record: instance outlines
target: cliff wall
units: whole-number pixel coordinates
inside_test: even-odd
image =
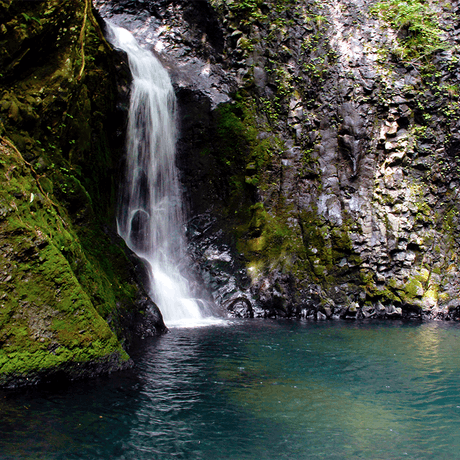
[[[421,2],[324,0],[277,1],[265,0],[156,1],[98,0],[96,5],[103,16],[129,29],[162,59],[175,81],[181,108],[180,166],[191,218],[188,227],[192,252],[216,301],[237,315],[288,316],[324,318],[397,317],[457,318],[459,304],[458,238],[459,138],[459,41],[458,2]]]

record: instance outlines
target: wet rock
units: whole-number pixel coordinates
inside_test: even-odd
[[[319,11],[311,2],[301,3],[308,17],[326,17],[326,21],[311,21],[269,3],[266,12],[240,11],[227,1],[215,10],[209,2],[164,1],[151,2],[96,2],[104,16],[138,31],[138,37],[162,59],[175,81],[178,92],[181,126],[179,164],[192,218],[206,213],[214,219],[212,226],[200,225],[192,238],[193,253],[203,279],[220,305],[243,297],[270,316],[297,315],[297,306],[306,318],[315,315],[308,286],[321,285],[321,301],[329,300],[336,305],[350,305],[350,299],[358,299],[361,305],[356,312],[345,306],[341,317],[418,317],[417,306],[426,309],[443,308],[424,296],[425,284],[410,293],[403,286],[419,276],[421,267],[429,267],[432,274],[457,265],[458,245],[442,222],[448,222],[451,229],[458,227],[458,217],[449,211],[458,207],[458,197],[454,194],[457,166],[456,113],[452,88],[436,95],[431,86],[459,82],[456,51],[432,62],[438,68],[425,81],[421,71],[391,53],[395,32],[353,2],[341,0],[336,8],[326,2]],[[449,278],[433,281],[446,304],[459,294],[453,288],[460,275],[454,267]],[[254,206],[261,206],[265,220],[254,226]],[[453,15],[445,15],[442,27],[454,22]],[[246,270],[255,259],[261,268]],[[235,308],[245,314],[245,301]],[[336,308],[327,317],[338,316]]]
[[[234,317],[245,318],[254,318],[254,313],[253,308],[251,302],[247,298],[243,297],[236,297],[236,298],[228,300],[224,306]]]
[[[318,311],[317,314],[316,319],[322,321],[327,319],[327,316],[325,314],[320,311]]]

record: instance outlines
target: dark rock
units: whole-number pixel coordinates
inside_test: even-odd
[[[442,225],[445,220],[455,229],[459,219],[449,211],[458,207],[458,196],[449,188],[457,179],[459,149],[456,98],[447,82],[458,82],[457,50],[436,54],[431,61],[436,70],[424,78],[416,61],[410,63],[391,53],[394,39],[362,5],[343,0],[338,9],[319,8],[307,1],[301,4],[310,17],[323,17],[327,20],[308,21],[270,2],[259,10],[240,10],[235,3],[222,2],[217,10],[210,3],[169,0],[143,2],[119,0],[115,2],[97,1],[102,14],[139,31],[138,38],[153,47],[170,71],[177,88],[181,124],[178,161],[191,215],[190,236],[191,250],[200,274],[220,305],[231,305],[236,314],[248,315],[250,302],[255,317],[259,310],[269,316],[316,316],[319,304],[335,306],[330,311],[320,310],[320,317],[421,317],[407,289],[395,287],[424,277],[424,271],[450,270],[449,280],[430,281],[419,294],[420,301],[432,287],[448,305],[456,295],[451,287],[460,277],[457,268],[458,243]],[[443,26],[454,25],[449,37],[456,39],[454,15],[442,18]],[[11,109],[19,123],[23,116],[18,108]],[[350,299],[358,299],[360,305],[354,311]],[[432,315],[441,318],[443,307]],[[411,249],[405,242],[418,240]],[[310,286],[320,293],[312,296]],[[446,91],[434,90],[445,85]]]

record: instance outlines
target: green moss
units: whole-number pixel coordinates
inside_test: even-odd
[[[423,296],[423,300],[425,304],[433,306],[437,304],[439,296],[438,289],[437,287],[432,287],[424,292]]]
[[[0,201],[3,211],[0,229],[3,256],[0,260],[0,270],[3,275],[1,283],[4,294],[0,304],[0,342],[2,346],[0,354],[0,374],[32,372],[59,365],[67,361],[77,362],[98,360],[118,352],[121,362],[128,359],[117,338],[100,315],[107,312],[97,311],[96,293],[91,291],[89,282],[82,273],[92,273],[93,288],[113,311],[115,304],[115,295],[100,291],[100,287],[107,283],[105,274],[98,274],[97,267],[89,263],[64,210],[43,197],[18,156],[12,149],[1,147],[4,160],[3,169],[15,171],[15,176],[4,182],[0,194]],[[82,261],[83,271],[78,278],[72,265],[78,259]],[[57,353],[50,357],[50,348]]]
[[[360,263],[359,258],[353,253],[351,241],[349,235],[349,228],[347,223],[340,227],[327,225],[321,222],[320,218],[315,212],[300,212],[300,225],[302,232],[302,238],[306,251],[306,255],[312,267],[318,266],[325,267],[322,273],[327,273],[336,277],[340,276],[348,270],[348,265],[354,266]],[[319,270],[314,270],[316,274]],[[343,260],[342,267],[340,266]]]
[[[0,59],[3,75],[0,81],[3,97],[0,101],[1,133],[13,142],[0,139],[0,346],[0,384],[11,376],[30,375],[49,369],[68,369],[75,363],[112,362],[111,368],[118,368],[129,359],[122,346],[124,332],[122,315],[133,311],[139,289],[133,281],[121,244],[110,237],[102,228],[113,221],[115,194],[107,115],[113,112],[115,86],[112,79],[110,51],[103,40],[91,13],[83,20],[84,2],[73,0],[66,3],[66,12],[54,2],[31,2],[3,11],[11,24],[25,22],[26,27],[23,33],[11,26],[3,37]],[[84,36],[85,66],[83,70],[80,38],[82,24],[85,24]],[[20,10],[25,8],[26,15],[40,17],[40,22],[25,20]],[[10,61],[12,55],[28,57]]]
[[[277,207],[269,212],[261,202],[251,206],[251,217],[246,224],[240,224],[237,230],[238,249],[246,258],[249,271],[256,279],[263,273],[267,274],[275,268],[294,275],[298,279],[321,283],[326,287],[348,272],[348,263],[339,264],[343,260],[353,259],[350,265],[355,265],[357,261],[352,250],[347,228],[331,228],[322,224],[316,214],[312,212],[303,212],[297,215],[297,219],[292,219],[293,209],[284,203],[278,203]]]
[[[263,101],[257,101],[242,91],[236,97],[236,103],[219,106],[218,110],[217,137],[212,154],[218,158],[223,175],[229,177],[229,200],[224,204],[225,214],[230,221],[229,226],[236,238],[238,249],[246,258],[249,271],[255,279],[262,274],[278,268],[285,273],[292,273],[297,278],[332,285],[333,277],[344,276],[349,269],[347,262],[340,264],[342,260],[353,259],[351,265],[359,265],[359,258],[353,253],[348,226],[332,227],[324,224],[314,211],[299,211],[291,204],[287,204],[282,196],[277,193],[279,177],[273,178],[267,167],[270,165],[270,169],[281,168],[281,153],[284,148],[283,143],[271,133],[269,122],[265,117],[266,108]],[[273,197],[270,203],[252,202],[255,189],[262,190],[269,196]],[[305,160],[313,168],[315,162],[311,157]],[[258,133],[265,128],[265,134],[262,139]]]
[[[258,38],[254,43],[254,55],[269,50],[277,50],[278,57],[265,52],[264,75],[272,92],[261,97],[251,66],[243,82],[244,86],[234,97],[235,103],[222,105],[217,109],[216,131],[209,154],[218,159],[215,178],[209,182],[221,184],[218,192],[223,197],[216,212],[225,229],[231,232],[254,280],[277,271],[295,278],[295,284],[319,283],[327,289],[341,282],[353,283],[361,261],[352,249],[349,222],[342,226],[326,225],[314,209],[307,211],[299,208],[285,188],[286,182],[293,186],[308,186],[317,193],[321,189],[320,170],[315,153],[321,140],[319,134],[306,131],[315,127],[310,111],[320,106],[319,95],[324,93],[321,87],[337,57],[330,44],[327,32],[329,25],[319,2],[311,2],[301,5],[294,1],[265,1],[243,2],[228,0],[213,0],[211,4],[218,9],[230,31],[236,31],[233,37]],[[292,152],[282,139],[295,139],[294,145],[303,149],[302,167],[297,172],[300,183],[285,181],[285,171],[290,178],[291,167],[298,167],[297,159],[291,158]],[[288,29],[294,22],[305,25],[305,40],[300,50],[290,50]],[[290,126],[292,108],[297,103],[304,109],[305,129],[299,137],[299,126]],[[295,56],[300,74],[287,64]],[[255,26],[256,21],[268,21],[256,31]],[[263,19],[253,16],[260,11],[268,17]],[[333,119],[330,124],[338,124],[339,120]]]
[[[417,279],[414,278],[407,282],[404,289],[404,297],[409,300],[414,299],[418,297],[421,298],[423,294],[424,291],[422,283]]]
[[[250,24],[256,21],[263,21],[267,19],[267,16],[263,14],[260,8],[265,5],[265,0],[211,0],[211,2],[215,8],[219,9],[226,15],[230,14],[230,18],[236,18],[244,25]]]
[[[438,296],[439,286],[432,281],[431,273],[427,269],[422,268],[402,286],[390,282],[389,284],[397,294],[401,303],[420,308],[430,308],[436,305],[438,301]]]
[[[371,271],[362,270],[360,273],[361,280],[363,289],[366,294],[367,300],[370,304],[379,301],[384,304],[389,303],[401,303],[400,292],[397,288],[395,280],[390,280],[385,286],[381,286],[377,285],[374,279],[374,275]]]
[[[256,106],[253,99],[242,94],[237,94],[235,104],[223,104],[218,107],[216,115],[216,135],[213,140],[213,147],[212,152],[219,164],[220,175],[228,178],[228,202],[226,207],[230,215],[237,213],[239,218],[246,220],[250,213],[247,203],[251,201],[251,197],[256,187],[264,187],[266,181],[264,177],[267,165],[280,148],[276,137],[270,135],[263,139],[259,137],[260,128],[258,127]]]
[[[402,30],[406,32],[404,38],[398,38],[400,48],[392,50],[402,59],[412,63],[427,62],[435,51],[446,48],[446,44],[443,40],[439,22],[438,13],[433,9],[431,5],[421,0],[410,0],[406,1],[394,0],[384,0],[375,4],[371,9],[372,12],[378,15],[393,28],[398,31]]]

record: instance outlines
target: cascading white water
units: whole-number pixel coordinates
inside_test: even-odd
[[[112,44],[127,53],[133,79],[131,93],[127,133],[127,141],[126,180],[123,188],[118,223],[118,231],[127,244],[137,255],[145,260],[150,271],[150,295],[160,309],[167,326],[198,324],[202,319],[202,314],[197,301],[191,298],[187,280],[181,273],[181,266],[186,269],[187,261],[183,228],[182,203],[175,160],[176,127],[175,118],[175,97],[169,75],[152,53],[140,47],[130,32],[122,28],[110,25]]]

